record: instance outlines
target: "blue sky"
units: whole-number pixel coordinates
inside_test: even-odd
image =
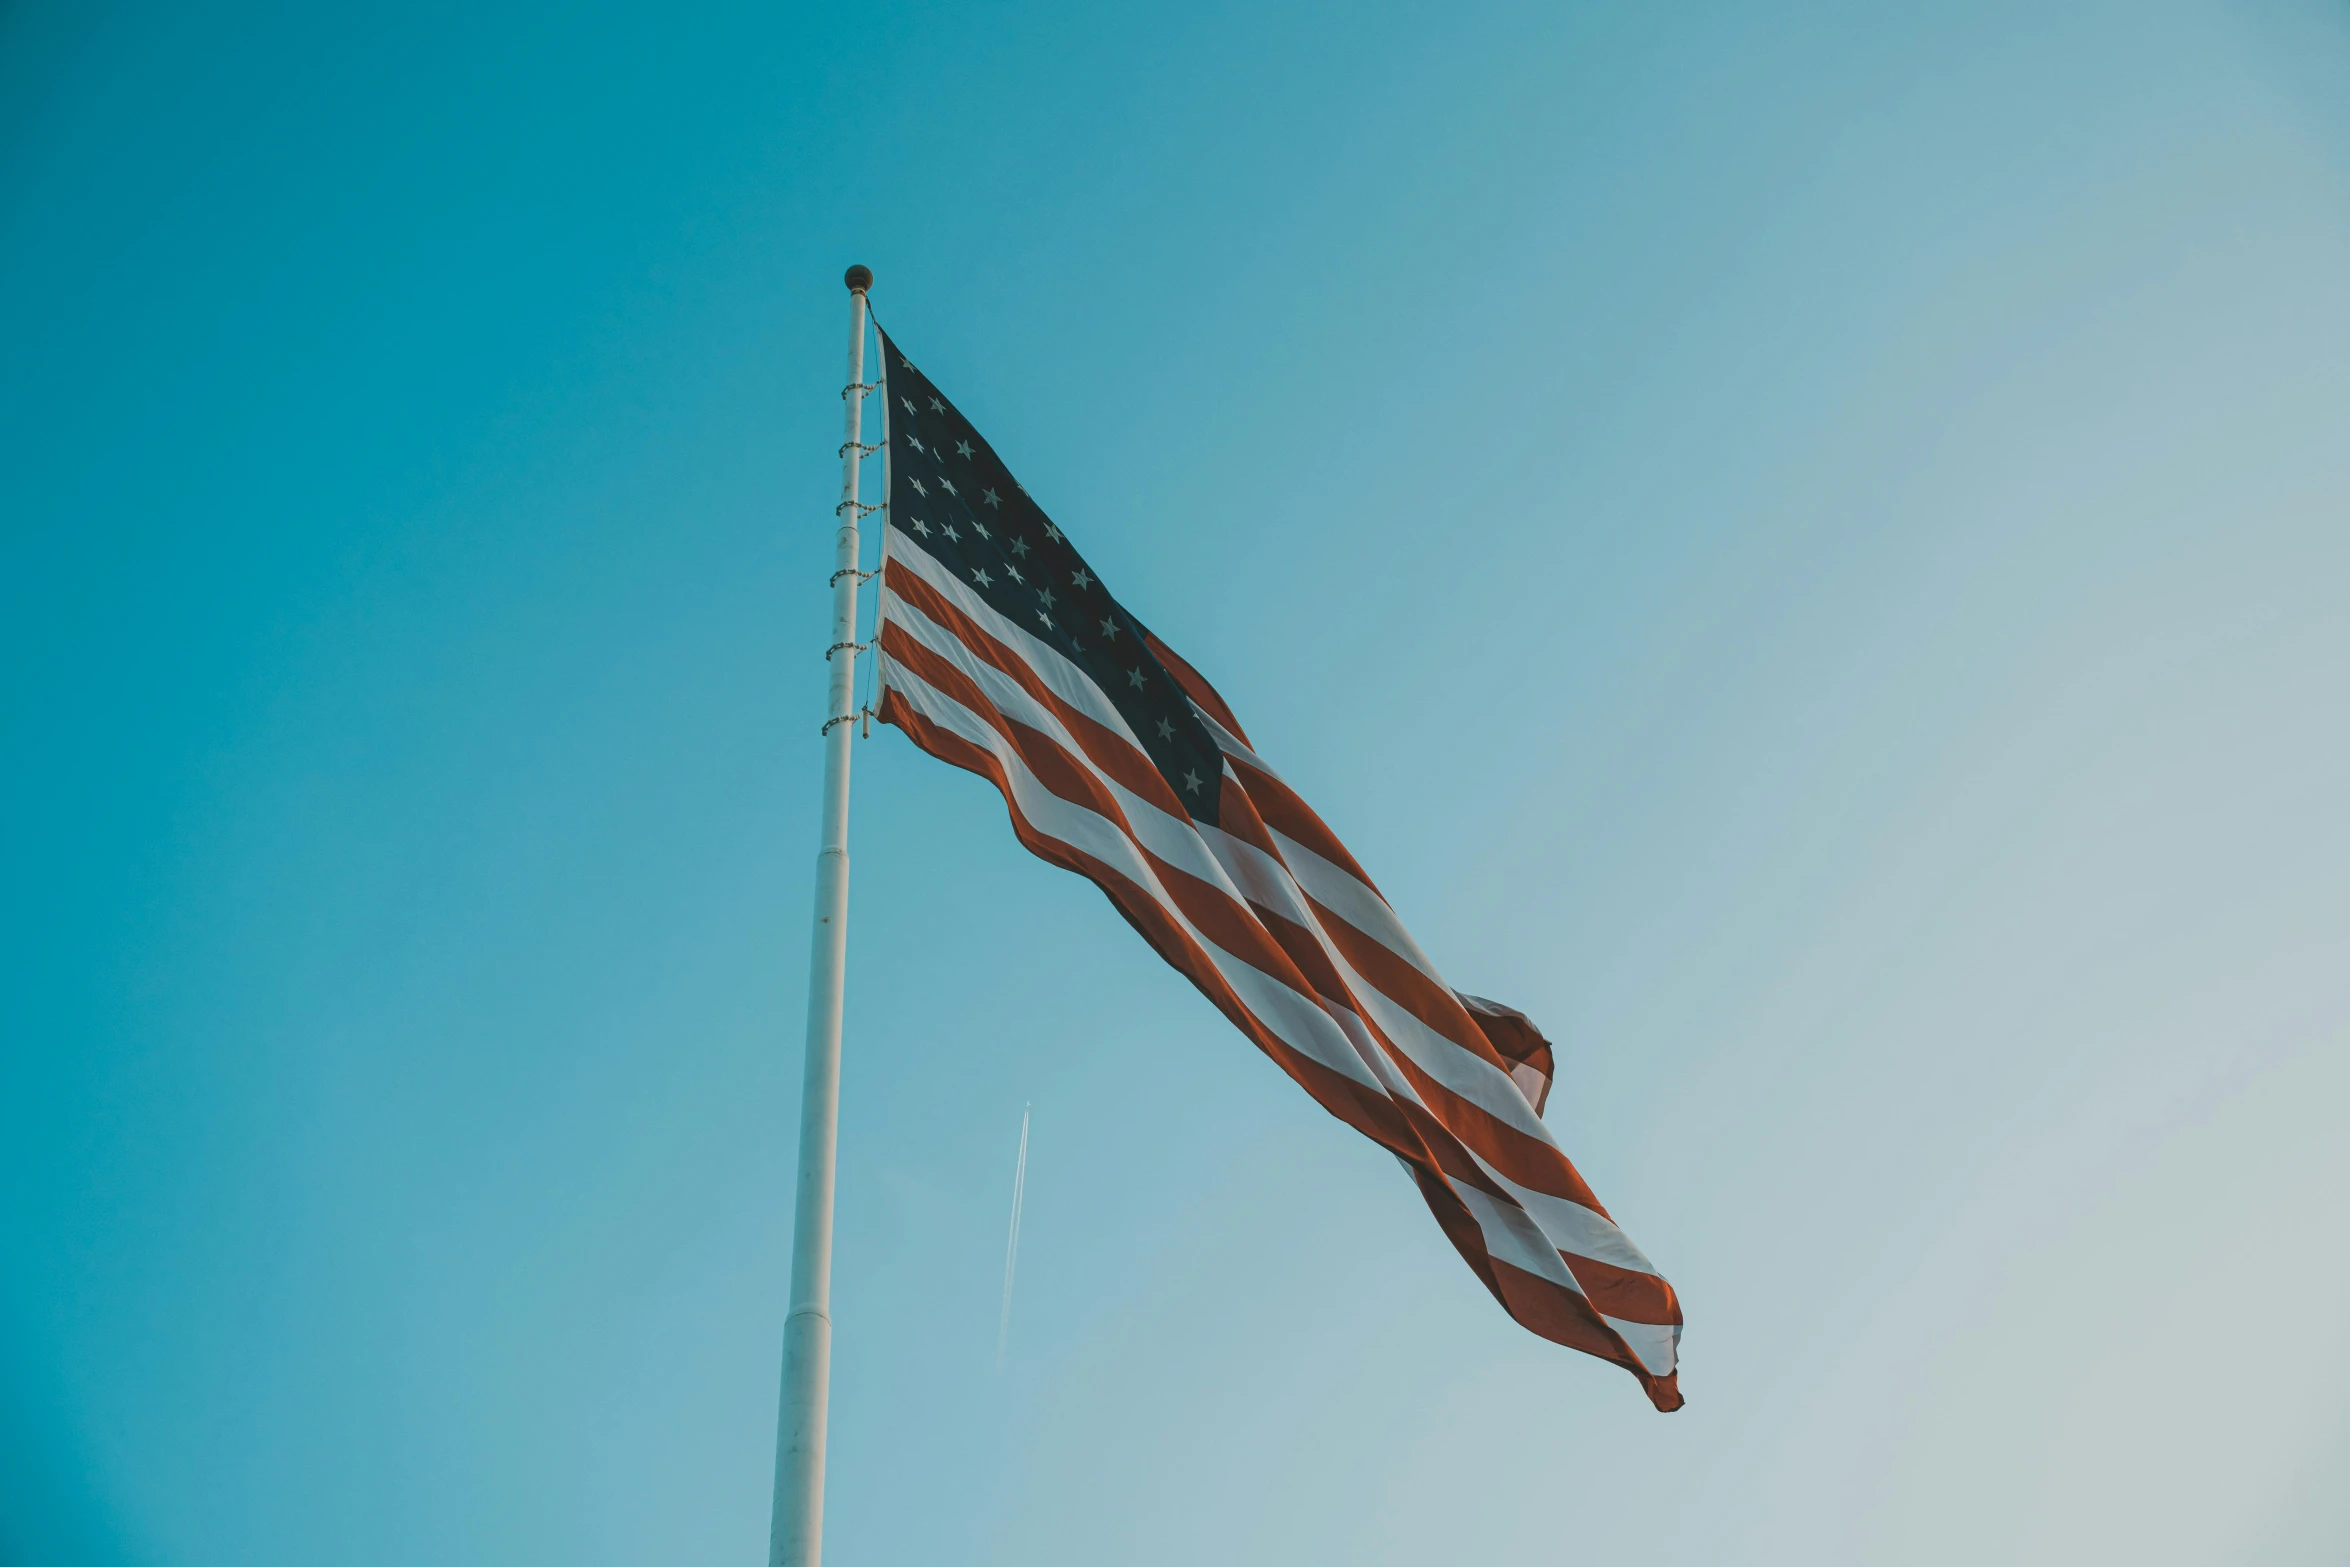
[[[484,7],[13,7],[0,17],[0,854],[0,1558],[44,1565],[754,1561],[764,1549],[786,1271],[847,263],[874,267],[878,309],[1134,609],[1211,677],[1459,985],[1527,1009],[1562,1047],[1551,1117],[1592,1182],[1684,1295],[1686,1411],[1657,1417],[1627,1377],[1514,1329],[1458,1263],[1389,1159],[1320,1114],[1080,884],[1019,851],[991,791],[880,731],[858,751],[828,1560],[1273,1565],[1448,1561],[2337,1563],[2350,1548],[2350,1271],[2337,1208],[2350,1179],[2350,436],[2350,12],[2295,0],[1919,6]],[[1011,1353],[992,1364],[1013,1153],[1023,1103],[1036,1106]]]

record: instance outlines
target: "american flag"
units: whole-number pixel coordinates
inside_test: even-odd
[[[1624,1366],[1661,1411],[1680,1407],[1675,1362],[1682,1315],[1674,1291],[1601,1206],[1540,1117],[1554,1075],[1551,1047],[1523,1013],[1449,988],[1345,846],[1263,759],[1216,690],[1123,607],[975,429],[883,335],[889,473],[880,618],[878,715],[935,757],[993,780],[1005,797],[1017,837],[1034,855],[1091,879],[1153,948],[1327,1111],[1398,1156],[1451,1243],[1512,1318],[1542,1337]]]

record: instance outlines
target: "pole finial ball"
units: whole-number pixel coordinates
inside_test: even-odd
[[[844,281],[847,288],[854,293],[869,290],[873,280],[873,275],[869,268],[862,265],[853,265],[845,272]]]

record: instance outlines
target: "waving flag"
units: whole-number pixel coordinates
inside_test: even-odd
[[[1681,1406],[1675,1367],[1681,1316],[1675,1293],[1599,1203],[1540,1118],[1554,1072],[1550,1046],[1523,1013],[1450,989],[1337,837],[1258,755],[1239,721],[1209,684],[1121,606],[973,428],[884,335],[889,469],[877,714],[935,757],[991,779],[1005,796],[1018,839],[1037,856],[1091,879],[1153,948],[1324,1108],[1402,1160],[1446,1236],[1512,1318],[1542,1337],[1625,1366],[1661,1411]]]

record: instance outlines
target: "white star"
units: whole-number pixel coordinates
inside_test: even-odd
[[[1201,787],[1202,781],[1198,776],[1195,771],[1187,768],[1184,778],[1184,782],[1188,791],[1197,793]]]
[[[1025,583],[1025,579],[1016,566],[1007,563],[1007,573],[1013,581]]]
[[[1049,627],[1053,624],[1052,619],[1048,611],[1040,608],[1037,612],[1040,622]]]
[[[983,498],[986,504],[1000,508],[1000,501],[997,490],[990,488],[984,492]]]
[[[916,489],[917,493],[927,496],[927,489],[918,477],[909,476],[909,483]]]
[[[941,477],[939,481],[944,489],[950,494],[959,494],[950,478]]]
[[[972,522],[972,526],[980,538],[992,538],[992,535],[985,525],[974,518]]]
[[[1099,623],[1106,639],[1114,644],[1118,629],[1114,622],[1104,618]]]
[[[970,459],[973,455],[973,449],[968,442],[958,441],[955,446],[959,454],[966,459]]]
[[[1072,581],[1082,592],[1090,588],[1093,580],[1090,576],[1089,572],[1081,567],[1072,577]]]
[[[961,535],[950,521],[942,526],[947,539],[951,541],[960,541]]]
[[[1163,718],[1157,722],[1157,729],[1161,738],[1171,740],[1174,736],[1175,731],[1174,726],[1170,720]]]
[[[945,405],[934,396],[928,400],[931,408],[938,412],[943,413],[947,411]]]
[[[1049,609],[1055,601],[1054,596],[1048,587],[1040,590],[1040,599],[1044,606]]]
[[[931,532],[928,526],[921,518],[911,517],[908,524],[923,537],[927,538]]]
[[[1143,669],[1137,666],[1128,672],[1128,677],[1133,688],[1139,690],[1143,688],[1144,682]]]
[[[1024,559],[1031,547],[1025,539],[1015,538],[1009,546],[1014,554]]]
[[[1049,521],[1044,524],[1045,535],[1051,542],[1060,542],[1062,537],[1058,530]]]
[[[991,574],[982,566],[973,572],[974,579],[983,587],[990,587],[994,584]]]
[[[909,416],[916,415],[918,411],[914,403],[909,399],[901,397],[901,402]]]
[[[909,444],[913,449],[927,453],[927,449],[923,447],[917,436],[909,432],[907,438]]]

